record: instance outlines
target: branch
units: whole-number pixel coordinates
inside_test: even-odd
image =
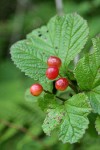
[[[61,15],[59,16],[63,15],[63,4],[62,0],[55,0],[56,7],[58,15]]]

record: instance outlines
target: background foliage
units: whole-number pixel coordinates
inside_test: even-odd
[[[27,33],[36,28],[47,23],[50,18],[55,15],[57,11],[54,0],[31,0],[27,1],[13,0],[2,0],[0,3],[0,71],[0,129],[0,150],[30,150],[34,149],[39,150],[48,150],[52,149],[57,150],[77,150],[75,149],[82,150],[99,150],[100,144],[100,138],[97,134],[93,126],[92,125],[96,117],[96,114],[89,118],[91,121],[90,128],[87,133],[84,137],[79,143],[71,145],[69,144],[63,144],[57,140],[56,133],[57,132],[53,133],[52,137],[47,137],[43,132],[41,127],[43,120],[45,116],[43,112],[39,108],[32,100],[28,101],[28,100],[24,98],[25,89],[31,85],[34,81],[28,78],[16,68],[13,64],[10,59],[9,48],[14,42],[20,39],[23,39]],[[86,53],[88,49],[92,50],[90,46],[92,43],[90,39],[96,35],[100,32],[100,0],[63,0],[63,9],[65,13],[73,12],[77,12],[89,21],[88,22],[90,30],[89,41],[87,45],[84,49],[83,53]],[[99,131],[100,126],[95,128]],[[97,119],[98,125],[99,123],[99,119]]]

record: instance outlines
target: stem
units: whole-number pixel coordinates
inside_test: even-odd
[[[73,73],[73,71],[69,69],[67,70],[71,73]]]
[[[48,91],[44,90],[44,92],[50,94],[54,94]]]
[[[57,92],[57,89],[55,87],[55,81],[53,81],[53,87],[52,92],[55,96]]]
[[[32,133],[26,128],[22,126],[18,125],[14,123],[12,123],[6,120],[1,120],[0,118],[0,124],[3,124],[4,126],[18,130],[26,134],[32,138],[32,140],[35,140],[39,142],[39,144],[44,146],[46,150],[47,149],[48,149],[49,146],[45,145],[45,143],[44,143],[35,136],[32,134],[34,133]]]
[[[78,93],[78,91],[74,85],[73,85],[71,81],[70,80],[69,85],[73,90],[75,93]]]
[[[65,99],[58,97],[60,96],[54,96],[64,102],[67,101]],[[54,95],[54,94],[48,91],[44,90],[44,92],[50,94]]]
[[[61,15],[59,16],[63,15],[63,1],[61,0],[55,0],[56,7],[58,15]]]
[[[64,102],[66,101],[66,100],[57,96],[54,96]]]
[[[61,77],[62,77],[60,73],[59,75]]]

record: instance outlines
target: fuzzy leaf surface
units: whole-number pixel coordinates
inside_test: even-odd
[[[88,99],[86,95],[81,93],[81,94],[74,95],[74,96],[67,101],[66,100],[65,107],[65,117],[64,117],[60,127],[59,138],[64,143],[68,142],[70,143],[74,143],[78,141],[83,135],[85,132],[85,131],[88,127],[89,121],[87,117],[88,113],[89,114],[91,110],[90,104],[88,103]]]
[[[63,110],[64,112],[63,107],[63,106],[58,105],[58,103],[54,100],[56,100],[53,95],[52,97],[50,94],[46,94],[44,97],[44,99],[40,99],[40,102],[43,102],[41,103],[40,104],[43,110],[47,109],[45,110],[47,110],[47,114],[43,124],[42,127],[44,131],[47,135],[50,135],[51,131],[55,129],[60,123],[63,116]]]
[[[59,138],[64,143],[68,143],[66,142],[73,143],[74,143],[78,141],[83,135],[88,126],[89,121],[88,120],[87,116],[90,112],[91,110],[89,102],[88,104],[88,99],[86,95],[81,93],[81,94],[74,95],[74,96],[67,101],[66,100],[65,105],[60,105],[56,104],[55,106],[50,109],[50,106],[48,110],[47,109],[47,114],[42,127],[43,127],[44,132],[48,135],[50,135],[51,131],[57,128],[58,128]]]
[[[47,67],[46,63],[45,62],[45,54],[43,55],[41,51],[38,51],[38,49],[35,49],[33,44],[32,41],[33,40],[24,40],[20,41],[15,44],[11,47],[11,51],[12,59],[17,66],[18,67],[20,68],[22,72],[25,72],[25,74],[32,78],[34,78],[34,80],[43,80],[45,77],[45,71]]]
[[[64,64],[68,66],[68,65],[73,58],[79,53],[84,46],[87,40],[89,31],[88,28],[87,22],[82,17],[75,13],[66,15],[59,17],[61,16],[56,16],[52,18],[51,19],[48,23],[47,26],[44,26],[36,30],[35,30],[26,37],[28,38],[32,38],[34,42],[34,45],[40,49],[42,49],[45,51],[49,50],[48,51],[48,52],[53,54],[61,58]]]
[[[27,75],[35,80],[37,80],[42,81],[46,79],[45,77],[45,73],[47,66],[46,61],[47,63],[47,58],[52,55],[57,56],[61,58],[63,63],[62,68],[67,67],[70,62],[81,50],[84,46],[87,40],[88,34],[88,29],[87,22],[81,17],[77,14],[76,13],[72,14],[69,14],[62,17],[58,16],[53,17],[48,23],[47,25],[35,30],[27,36],[27,39],[25,40],[20,41],[14,44],[11,48],[11,55],[12,59],[17,66],[23,72]]]

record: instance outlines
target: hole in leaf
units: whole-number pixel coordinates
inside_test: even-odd
[[[37,35],[40,37],[43,35],[41,34]]]
[[[48,38],[44,37],[45,40],[48,40],[46,39]]]
[[[56,49],[58,49],[57,45],[55,48]]]

